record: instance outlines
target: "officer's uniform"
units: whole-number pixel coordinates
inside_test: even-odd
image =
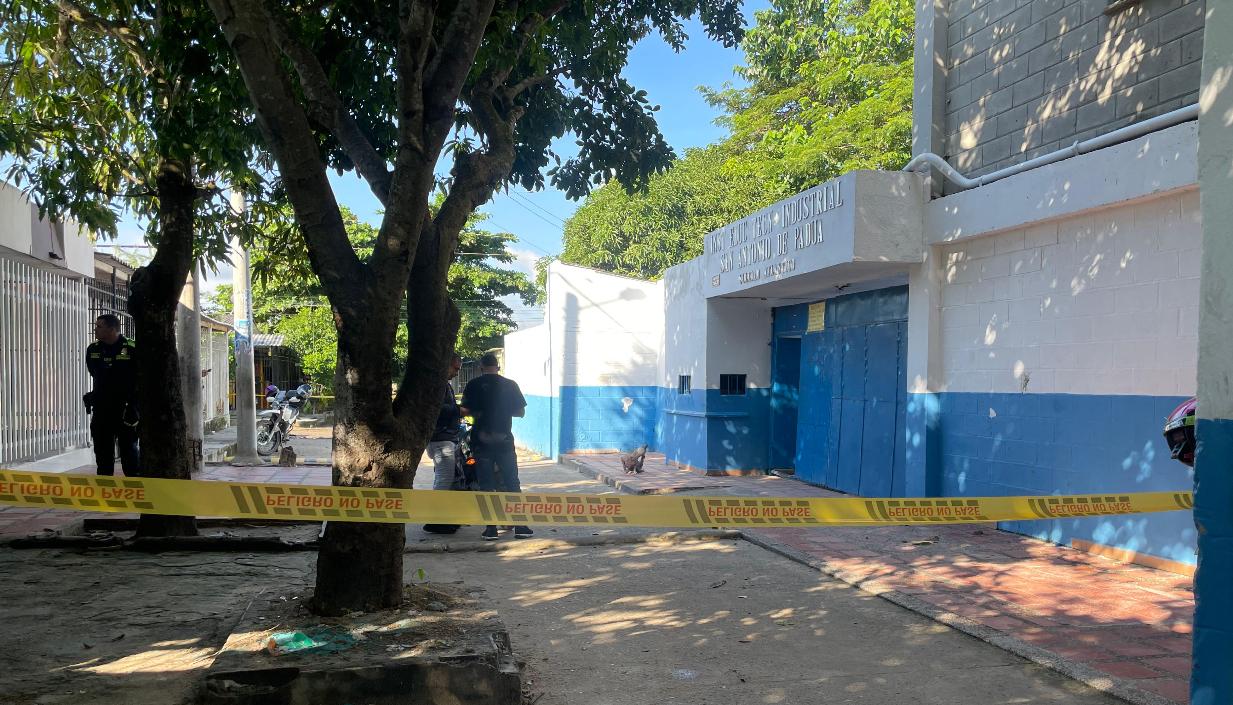
[[[93,408],[90,427],[96,457],[97,473],[101,475],[114,475],[115,447],[118,441],[121,462],[125,475],[134,476],[138,473],[138,440],[136,423],[136,348],[132,342],[121,335],[114,344],[109,345],[96,341],[88,346],[86,354],[87,368],[93,380],[93,391],[87,398],[87,404]]]

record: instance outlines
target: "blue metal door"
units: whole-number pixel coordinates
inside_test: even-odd
[[[802,340],[796,470],[801,479],[853,494],[868,496],[902,496],[904,481],[904,411],[906,403],[906,287],[843,297],[828,302],[825,331],[806,334]]]
[[[799,383],[801,368],[801,337],[779,336],[775,338],[773,352],[774,358],[770,409],[770,467],[777,469],[795,468],[796,443],[798,424]]]

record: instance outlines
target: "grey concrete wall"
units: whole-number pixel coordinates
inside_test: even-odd
[[[946,156],[952,165],[971,176],[986,173],[1197,101],[1200,77],[1205,0],[1142,0],[1114,5],[1111,0],[951,0],[948,9],[946,92]]]

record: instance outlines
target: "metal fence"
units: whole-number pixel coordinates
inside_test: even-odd
[[[114,272],[110,279],[87,279],[86,285],[89,292],[90,318],[87,324],[88,339],[93,339],[93,325],[97,317],[106,314],[114,314],[121,320],[121,333],[132,340],[136,331],[133,320],[127,309],[127,302],[129,291],[128,281],[117,279]]]
[[[87,446],[89,438],[88,420],[80,400],[90,384],[85,366],[85,349],[92,336],[90,302],[86,284],[0,255],[0,462],[9,462],[53,454],[70,448]]]

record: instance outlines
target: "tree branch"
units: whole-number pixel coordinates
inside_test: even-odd
[[[267,12],[271,20],[272,36],[277,47],[291,62],[299,78],[299,82],[310,105],[313,117],[331,132],[383,206],[388,207],[392,176],[385,160],[376,150],[343,104],[336,90],[330,85],[326,72],[315,54],[293,38],[277,9],[267,4]]]
[[[93,31],[113,37],[124,46],[143,73],[148,76],[153,74],[155,70],[146,49],[144,41],[129,27],[122,23],[108,21],[72,0],[59,0],[58,9],[62,16]]]
[[[299,225],[307,243],[311,264],[337,308],[355,321],[365,317],[366,285],[371,276],[350,245],[338,205],[329,183],[307,115],[294,94],[276,53],[267,40],[271,22],[261,0],[208,0],[210,5],[239,64],[243,78],[257,115],[259,125],[275,156]]]
[[[495,0],[459,0],[443,33],[438,50],[426,68],[422,96],[425,119],[425,142],[430,149],[439,149],[453,124],[457,100],[473,65],[495,5]]]
[[[518,59],[522,55],[533,36],[544,24],[569,6],[570,0],[557,0],[542,12],[533,12],[529,14],[520,21],[512,37],[517,43],[516,49],[501,71],[494,76],[496,83],[501,84],[506,82]]]

